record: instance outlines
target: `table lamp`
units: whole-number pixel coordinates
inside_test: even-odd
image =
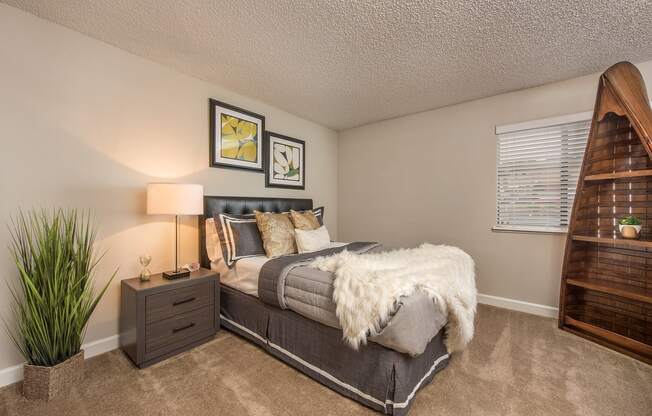
[[[169,279],[175,279],[189,276],[191,271],[179,269],[180,228],[179,217],[183,215],[199,215],[203,214],[203,186],[195,184],[155,183],[151,183],[147,185],[147,214],[152,215],[175,215],[175,265],[174,270],[163,273],[163,277]]]

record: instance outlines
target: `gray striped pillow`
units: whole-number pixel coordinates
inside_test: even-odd
[[[218,235],[223,255],[224,262],[229,268],[233,266],[238,259],[248,257],[259,255],[265,255],[263,244],[254,214],[247,214],[241,215],[220,213],[215,216],[215,225]]]

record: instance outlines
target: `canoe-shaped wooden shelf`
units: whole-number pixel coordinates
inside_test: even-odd
[[[639,177],[652,176],[652,169],[643,169],[641,170],[637,170],[616,172],[600,174],[588,175],[584,177],[584,181],[595,181],[617,179],[632,178]]]
[[[569,325],[587,332],[599,338],[612,343],[618,346],[642,355],[646,357],[652,357],[652,346],[646,344],[605,329],[582,321],[577,320],[566,314],[565,319],[565,324]]]
[[[575,278],[567,277],[566,283],[573,286],[580,287],[604,293],[607,293],[626,298],[646,303],[652,304],[652,290],[634,286],[612,282],[604,280],[585,278]]]
[[[569,223],[561,282],[559,320],[560,328],[652,364],[652,231],[652,131],[652,110],[641,74],[631,63],[621,62],[608,69],[600,78],[594,112]],[[642,223],[641,239],[623,239],[614,225],[627,214],[636,215]]]
[[[578,241],[592,242],[596,243],[609,244],[616,246],[649,248],[652,248],[652,240],[640,239],[628,239],[620,238],[604,237],[600,237],[581,235],[573,235],[571,240]]]

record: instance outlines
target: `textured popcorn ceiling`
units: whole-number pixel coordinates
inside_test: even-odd
[[[642,61],[652,59],[652,0],[582,1],[557,0],[485,1],[480,0],[398,1],[214,0],[2,0],[7,3],[134,53],[277,106],[288,111],[336,129],[340,129],[599,71],[620,60]]]

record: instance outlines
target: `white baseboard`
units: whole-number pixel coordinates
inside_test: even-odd
[[[82,345],[82,349],[84,349],[84,355],[86,359],[119,348],[119,335],[114,335],[99,340],[87,343]],[[23,363],[0,370],[0,387],[15,383],[21,381],[23,377]]]
[[[517,311],[531,314],[545,317],[556,318],[558,315],[558,308],[545,305],[538,304],[490,295],[482,294],[478,294],[478,301],[479,303]]]
[[[113,350],[119,348],[119,335],[116,334],[99,340],[87,343],[81,346],[84,350],[84,354],[85,358],[90,358]]]
[[[23,364],[13,366],[0,370],[0,387],[15,383],[23,379]]]

